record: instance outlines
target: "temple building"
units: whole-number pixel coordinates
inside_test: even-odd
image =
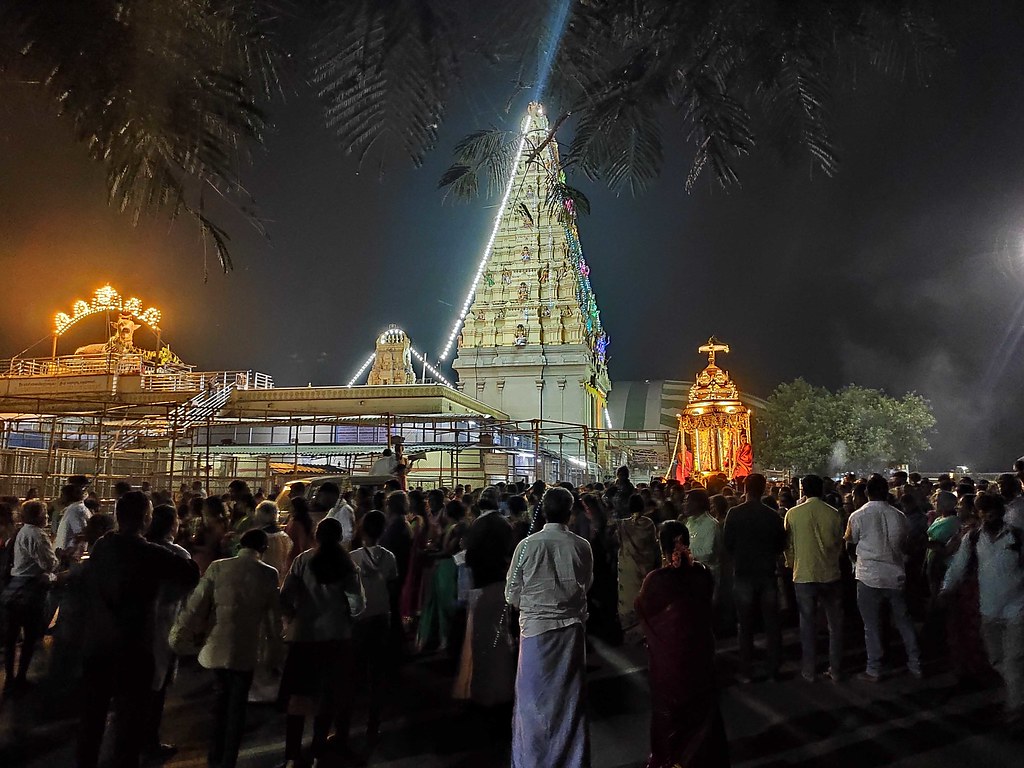
[[[532,103],[524,120],[519,152],[494,229],[467,302],[454,367],[458,375],[458,388],[476,399],[508,414],[514,420],[540,419],[603,428],[607,426],[607,400],[611,387],[606,362],[608,341],[589,279],[590,271],[581,248],[572,201],[559,196],[559,185],[564,183],[556,141],[549,140],[549,126],[541,105]]]
[[[290,480],[327,476],[345,485],[366,476],[384,448],[401,440],[411,464],[408,481],[428,487],[555,479],[580,483],[601,476],[601,468],[578,460],[588,440],[582,429],[556,425],[550,437],[540,424],[519,425],[505,413],[457,390],[412,344],[408,334],[393,324],[375,336],[375,348],[349,385],[277,387],[271,377],[258,371],[199,370],[181,361],[164,341],[161,312],[104,284],[87,300],[74,301],[71,312],[56,313],[50,336],[37,343],[41,356],[0,359],[0,494],[22,496],[35,487],[44,499],[56,498],[67,476],[85,474],[102,498],[110,498],[116,481],[149,482],[154,488],[171,489],[200,479],[207,487],[222,488],[235,477],[266,489]]]

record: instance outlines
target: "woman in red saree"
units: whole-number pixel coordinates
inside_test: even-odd
[[[670,520],[663,524],[659,533],[661,545],[671,564],[650,573],[646,578],[636,602],[636,609],[647,640],[652,703],[651,752],[646,768],[727,768],[730,764],[724,726],[718,703],[714,665],[715,657],[712,604],[713,578],[705,566],[692,560],[688,549],[689,537],[684,524]]]

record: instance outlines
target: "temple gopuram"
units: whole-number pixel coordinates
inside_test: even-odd
[[[708,364],[696,377],[690,390],[686,407],[677,415],[678,433],[674,453],[673,474],[682,481],[690,477],[701,480],[711,475],[721,474],[740,481],[753,471],[753,450],[749,440],[751,411],[740,399],[740,394],[728,371],[716,366],[716,354],[730,352],[730,348],[713,336],[697,350],[708,355]]]
[[[459,350],[453,364],[459,389],[519,420],[546,419],[585,426],[588,430],[608,427],[607,400],[612,385],[607,370],[608,336],[604,329],[579,236],[576,212],[569,198],[558,203],[558,184],[565,182],[557,142],[548,140],[549,124],[541,104],[531,103],[522,124],[521,144],[495,226],[464,307],[460,330],[452,331]]]
[[[392,324],[377,339],[373,365],[367,380],[367,384],[373,386],[415,384],[417,380],[412,364],[411,342],[408,336],[403,330]]]

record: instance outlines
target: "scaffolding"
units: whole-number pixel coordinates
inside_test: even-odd
[[[235,477],[267,490],[288,480],[318,474],[358,476],[366,474],[383,449],[401,437],[407,456],[415,459],[408,477],[410,486],[430,487],[538,480],[579,484],[607,479],[619,464],[629,464],[632,454],[669,454],[669,432],[593,429],[582,425],[545,420],[505,421],[484,414],[384,414],[352,416],[279,414],[256,417],[221,415],[233,387],[253,386],[249,377],[207,381],[200,391],[183,402],[178,398],[142,404],[128,404],[108,398],[31,397],[16,403],[17,412],[0,413],[0,493],[22,496],[35,487],[43,498],[53,498],[70,475],[87,475],[102,498],[108,498],[119,479],[170,491],[199,480],[212,492],[219,492]]]

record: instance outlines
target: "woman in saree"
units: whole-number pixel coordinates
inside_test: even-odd
[[[644,516],[645,502],[639,494],[633,494],[628,501],[629,517],[618,520],[617,529],[619,549],[618,558],[618,606],[619,622],[626,641],[638,642],[642,639],[635,610],[635,603],[645,576],[660,565],[660,555],[655,523],[648,517]]]
[[[636,603],[636,609],[647,640],[652,703],[651,752],[646,768],[727,768],[730,764],[724,725],[718,703],[714,664],[715,656],[712,601],[713,578],[706,566],[693,560],[688,548],[689,538],[686,526],[677,521],[667,521],[661,526],[659,538],[669,564],[650,573],[645,580]]]
[[[441,538],[441,548],[436,554],[429,587],[417,633],[417,652],[435,648],[443,650],[448,648],[452,620],[456,610],[457,590],[457,568],[454,557],[461,549],[461,540],[467,527],[465,520],[466,510],[461,501],[453,500],[448,503],[443,516],[444,529]]]
[[[431,562],[428,552],[428,544],[431,538],[431,528],[428,522],[426,499],[422,491],[414,490],[409,492],[409,511],[406,518],[412,537],[412,546],[409,557],[407,571],[400,597],[400,616],[407,625],[412,625],[420,614],[422,603],[424,575]]]

